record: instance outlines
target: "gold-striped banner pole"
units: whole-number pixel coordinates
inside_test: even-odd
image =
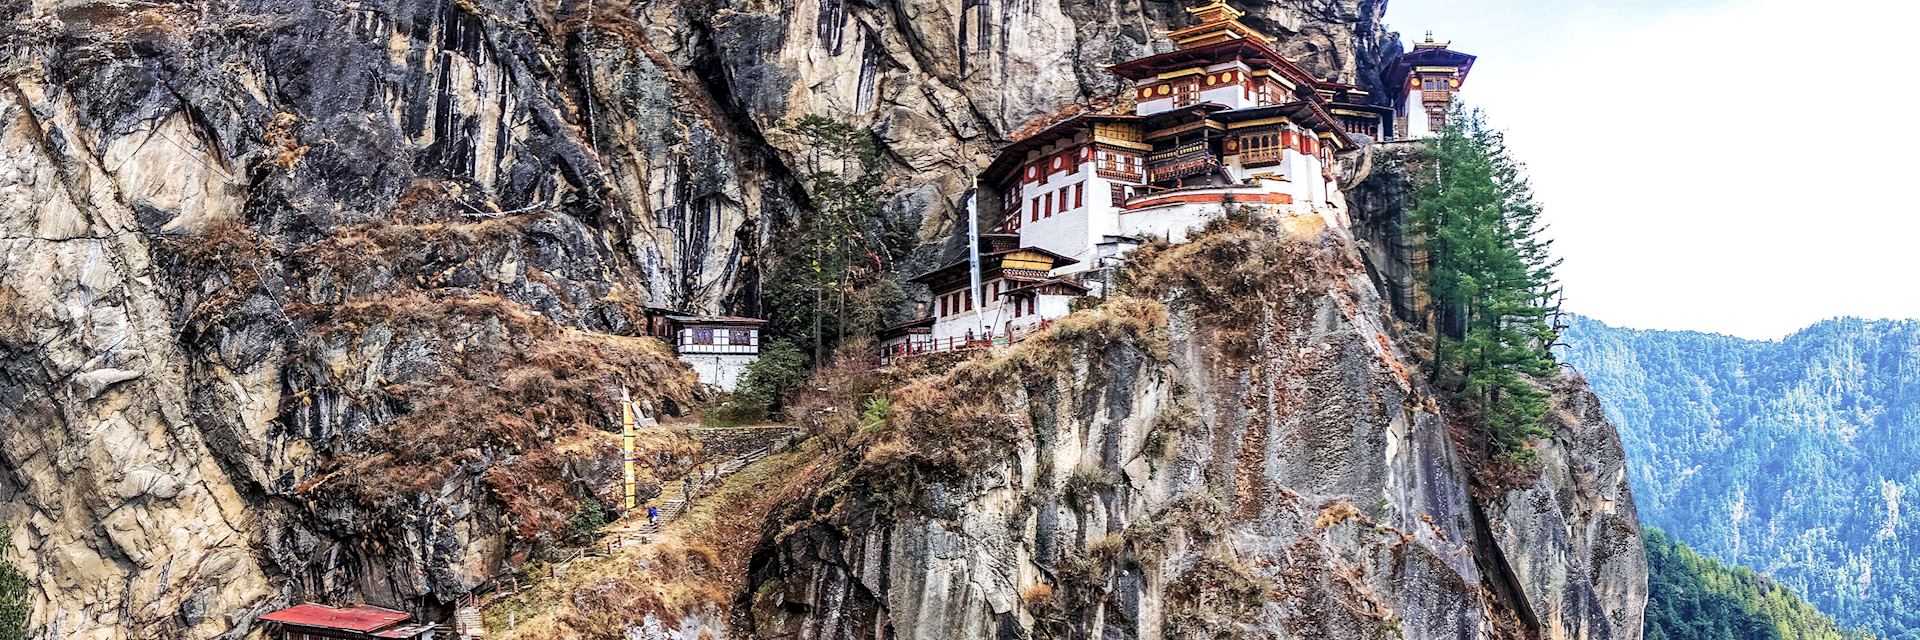
[[[635,456],[636,440],[636,412],[627,390],[623,386],[621,402],[623,430],[622,435],[624,481],[622,486],[626,510],[631,511],[637,507],[636,492],[636,460]]]

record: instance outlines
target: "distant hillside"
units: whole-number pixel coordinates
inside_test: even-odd
[[[1794,589],[1846,625],[1858,625],[1888,639],[1920,640],[1920,528],[1913,516],[1920,491],[1920,380],[1920,322],[1845,319],[1822,322],[1778,341],[1753,341],[1713,334],[1622,329],[1579,318],[1567,332],[1568,359],[1585,373],[1622,435],[1643,522],[1662,528],[1708,556],[1753,568]]]
[[[1650,572],[1645,634],[1647,640],[1836,640],[1864,638],[1864,634],[1841,631],[1830,617],[1820,612],[1790,590],[1743,567],[1729,567],[1701,555],[1655,528],[1644,529]]]

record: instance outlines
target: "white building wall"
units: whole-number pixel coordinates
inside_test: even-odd
[[[1173,109],[1173,97],[1171,95],[1164,97],[1156,97],[1152,99],[1139,101],[1136,104],[1136,115],[1146,116],[1168,111]]]
[[[1056,320],[1071,314],[1071,302],[1075,295],[1039,295],[1034,303],[1034,313],[1023,315],[1017,318],[1011,318],[1001,326],[1010,328],[1014,335],[1022,337],[1038,329],[1043,321]]]
[[[715,386],[726,392],[732,392],[737,390],[750,365],[758,359],[758,354],[729,354],[683,353],[678,357],[691,366],[696,372],[701,383]]]
[[[1102,236],[1114,233],[1117,228],[1111,206],[1100,206],[1110,200],[1111,181],[1098,177],[1095,170],[1096,161],[1081,162],[1077,171],[1052,173],[1042,183],[1023,183],[1021,190],[1021,245],[1040,248],[1085,262],[1092,254],[1092,248]],[[1032,219],[1032,198],[1049,193],[1055,194],[1054,214],[1036,221]],[[1070,203],[1074,184],[1081,184],[1083,206],[1062,213],[1059,209],[1058,195],[1064,186]],[[1066,273],[1084,269],[1082,265],[1072,265],[1058,273]]]
[[[1422,90],[1414,89],[1408,92],[1402,113],[1406,114],[1407,131],[1397,132],[1401,138],[1415,138],[1430,137],[1439,133],[1431,128],[1425,106],[1422,100]]]
[[[1184,242],[1193,233],[1209,222],[1224,216],[1226,204],[1218,202],[1202,203],[1177,203],[1132,210],[1121,215],[1120,220],[1124,235],[1144,238],[1149,237],[1163,238],[1174,243]]]

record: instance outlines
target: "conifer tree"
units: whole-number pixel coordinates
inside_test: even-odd
[[[841,335],[853,338],[868,335],[880,328],[879,315],[905,295],[890,273],[895,259],[912,240],[911,230],[893,229],[879,212],[879,196],[884,176],[881,155],[870,131],[851,124],[809,115],[796,128],[807,144],[800,178],[808,185],[809,202],[796,233],[786,236],[773,248],[783,255],[764,288],[771,337],[790,341],[812,351],[817,339],[827,351],[835,347]]]
[[[1549,303],[1558,293],[1553,260],[1522,165],[1510,156],[1501,133],[1489,127],[1481,113],[1455,108],[1447,125],[1426,151],[1426,167],[1417,182],[1409,226],[1416,248],[1426,256],[1424,282],[1430,295],[1431,328],[1436,335],[1434,378],[1438,385],[1479,414],[1497,451],[1524,463],[1533,457],[1524,447],[1528,437],[1547,435],[1539,423],[1547,411],[1546,395],[1535,382],[1556,372],[1550,348],[1555,339]]]

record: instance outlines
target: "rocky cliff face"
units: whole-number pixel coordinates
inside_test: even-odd
[[[1544,463],[1501,477],[1427,392],[1413,360],[1404,352],[1348,233],[1309,217],[1228,224],[1189,245],[1137,254],[1132,298],[1116,298],[1011,351],[923,374],[894,388],[886,418],[875,423],[871,404],[842,464],[842,474],[769,528],[742,623],[755,638],[1486,638],[1640,638],[1646,583],[1644,555],[1618,440],[1578,378],[1560,381],[1550,439],[1536,444]],[[821,429],[860,409],[852,405],[808,414]]]
[[[36,583],[33,622],[45,638],[245,638],[257,613],[301,600],[362,601],[431,614],[559,534],[570,514],[608,484],[607,393],[626,384],[657,414],[680,413],[694,400],[690,374],[652,341],[632,337],[643,305],[752,314],[769,243],[808,201],[791,176],[808,154],[791,127],[814,114],[873,128],[890,163],[888,217],[921,231],[920,265],[940,258],[969,168],[1022,128],[1080,104],[1113,101],[1120,87],[1100,66],[1166,48],[1158,34],[1185,21],[1179,4],[993,0],[860,2],[423,0],[146,2],[6,0],[0,8],[0,454],[0,518],[14,525],[8,551]],[[1255,523],[1195,548],[1237,544],[1266,563],[1243,576],[1264,588],[1294,571],[1356,609],[1261,606],[1250,624],[1312,614],[1480,630],[1514,598],[1474,595],[1487,574],[1470,558],[1544,544],[1556,560],[1500,573],[1537,604],[1508,607],[1514,615],[1583,621],[1585,634],[1627,625],[1633,589],[1602,587],[1603,514],[1630,514],[1631,502],[1575,451],[1520,504],[1484,508],[1489,523],[1510,522],[1498,539],[1476,521],[1434,417],[1393,380],[1359,366],[1378,319],[1329,315],[1315,303],[1283,310],[1262,349],[1325,348],[1315,385],[1356,384],[1325,407],[1282,388],[1309,381],[1232,365],[1179,379],[1168,367],[1214,367],[1212,346],[1188,346],[1150,357],[1121,345],[1082,356],[1118,369],[1061,383],[1056,393],[1146,417],[1197,399],[1267,388],[1271,407],[1193,406],[1208,425],[1261,424],[1179,442],[1179,472],[1123,492],[1103,487],[1098,519],[1053,508],[1028,554],[1052,571],[1075,543],[1178,497],[1200,523]],[[849,603],[800,616],[801,625],[881,625],[852,611],[907,617],[922,636],[971,633],[983,619],[1032,626],[1007,605],[1011,582],[944,581],[969,571],[947,531],[969,531],[961,520],[886,528],[925,552],[889,551],[884,566],[826,553],[857,548],[823,539],[820,564],[780,560],[801,576],[864,576],[804,592]],[[1310,70],[1365,85],[1390,49],[1379,0],[1273,0],[1242,7]],[[1135,478],[1142,462],[1114,447],[1144,439],[1139,422],[1061,421],[1071,438],[1021,445],[1030,460],[1059,458],[1056,473],[1006,470],[1003,484],[1045,488],[1078,468]],[[951,592],[912,607],[891,599],[917,592],[872,581],[883,566]],[[1372,542],[1287,548],[1322,528],[1356,541],[1414,535],[1412,554]],[[1007,565],[1022,534],[967,551],[995,555],[981,570]],[[1210,507],[1232,477],[1261,498]],[[971,507],[980,499],[947,487],[928,504]],[[1386,587],[1438,575],[1427,597]],[[1205,601],[1210,583],[1156,583]],[[1098,609],[1113,620],[1158,619],[1117,605]],[[1309,430],[1298,416],[1361,413]],[[1315,524],[1340,499],[1359,515]],[[1361,568],[1353,579],[1306,568],[1322,565]],[[1224,580],[1245,568],[1216,557]],[[1626,611],[1602,625],[1593,607]]]

